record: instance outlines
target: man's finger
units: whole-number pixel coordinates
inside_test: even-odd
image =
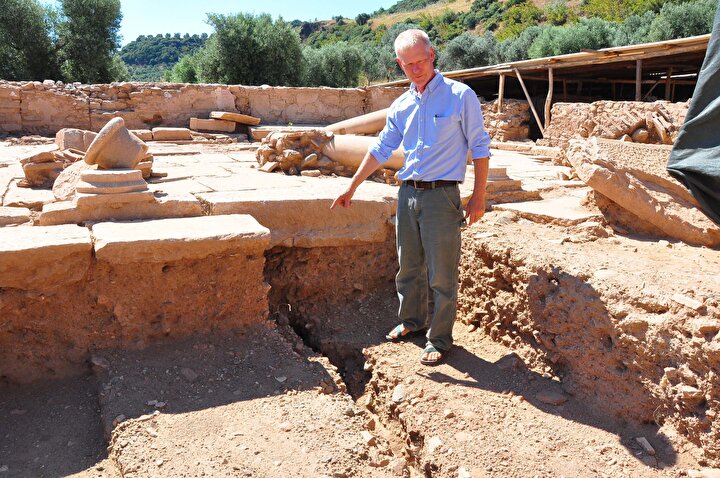
[[[332,203],[330,207],[330,209],[333,209],[340,200],[341,197],[339,197],[335,199]]]

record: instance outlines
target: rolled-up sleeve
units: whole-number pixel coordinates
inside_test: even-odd
[[[491,155],[489,150],[491,139],[484,126],[484,121],[479,100],[473,90],[468,89],[463,92],[462,113],[462,125],[463,131],[468,143],[468,147],[471,153],[473,159],[488,157]]]
[[[382,164],[388,161],[393,152],[399,147],[402,140],[402,134],[397,125],[395,115],[391,113],[388,116],[385,126],[379,135],[377,141],[368,148],[369,153],[373,155],[378,162]]]

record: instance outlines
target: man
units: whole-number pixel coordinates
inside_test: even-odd
[[[399,35],[395,42],[397,62],[411,82],[410,89],[392,103],[388,113],[387,123],[374,146],[370,147],[348,188],[331,205],[349,207],[356,188],[386,161],[397,147],[402,145],[406,161],[397,176],[402,182],[399,192],[396,219],[396,241],[399,259],[399,271],[395,279],[400,302],[399,313],[400,324],[385,337],[396,342],[410,333],[424,330],[428,306],[428,282],[433,294],[434,306],[421,363],[431,365],[442,363],[452,345],[452,330],[456,317],[461,236],[461,227],[466,219],[471,225],[483,216],[485,208],[485,192],[488,170],[490,137],[485,130],[479,101],[473,90],[461,83],[444,78],[433,66],[435,52],[426,33],[420,30],[407,30]],[[475,175],[474,192],[463,214],[458,184],[464,180],[468,150],[472,155]]]

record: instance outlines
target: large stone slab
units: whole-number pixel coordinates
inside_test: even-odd
[[[240,251],[259,254],[267,248],[270,241],[270,234],[268,229],[262,226],[253,218],[247,215],[227,215],[225,216],[207,216],[191,218],[181,218],[128,222],[109,222],[96,224],[91,228],[95,239],[95,253],[98,260],[118,264],[153,262],[168,262],[188,259],[193,260],[203,259],[208,256]]]
[[[0,207],[0,226],[14,225],[18,224],[22,224],[30,221],[30,210],[26,208],[20,207]]]
[[[122,207],[112,204],[104,204],[89,208],[79,208],[71,201],[63,201],[45,205],[40,215],[39,221],[41,225],[74,224],[93,221],[124,220],[170,218],[200,216],[203,214],[201,205],[197,198],[188,193],[169,193],[157,193],[154,201],[142,202],[127,204]]]
[[[686,189],[664,172],[658,172],[658,165],[641,161],[629,163],[627,159],[623,159],[625,150],[621,145],[607,148],[608,142],[602,142],[595,139],[589,141],[571,140],[567,153],[568,160],[574,167],[579,177],[595,190],[635,216],[641,221],[652,225],[671,238],[677,239],[689,244],[716,247],[720,244],[720,228],[700,210]],[[623,228],[632,227],[632,222],[623,221]],[[636,153],[634,149],[629,149],[631,154]],[[613,222],[613,217],[608,217],[609,222]]]
[[[512,211],[517,213],[522,217],[540,223],[550,223],[566,225],[578,224],[587,221],[600,219],[601,216],[598,211],[589,210],[582,205],[583,199],[580,195],[576,195],[572,194],[559,197],[542,200],[523,202],[519,202],[508,204],[498,204],[491,207],[495,210]]]
[[[208,205],[212,215],[231,214],[250,214],[271,231],[273,245],[281,244],[286,246],[307,247],[343,246],[384,241],[387,237],[390,219],[395,210],[395,202],[388,197],[380,197],[372,194],[372,188],[368,188],[367,195],[359,192],[353,200],[353,205],[347,208],[337,207],[331,211],[330,206],[340,191],[335,188],[320,188],[316,186],[306,188],[268,189],[261,192],[252,190],[203,193],[197,196]]]
[[[3,200],[3,206],[10,207],[26,207],[30,209],[34,209],[39,210],[46,204],[54,202],[55,198],[51,190],[43,189],[22,188],[17,186],[17,183],[11,183],[8,188]]]
[[[74,225],[61,225],[45,227],[38,226],[28,227],[0,228],[0,288],[14,288],[34,290],[40,290],[78,281],[84,276],[92,261],[92,243],[89,231],[85,228]]]
[[[221,119],[213,119],[191,118],[190,121],[190,129],[195,131],[226,132],[231,133],[235,131],[236,123],[232,121],[228,121]]]

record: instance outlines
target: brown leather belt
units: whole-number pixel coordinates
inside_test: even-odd
[[[455,186],[459,184],[459,181],[442,180],[430,181],[423,181],[407,180],[403,183],[413,187],[417,189],[433,189],[441,187],[450,186]]]

